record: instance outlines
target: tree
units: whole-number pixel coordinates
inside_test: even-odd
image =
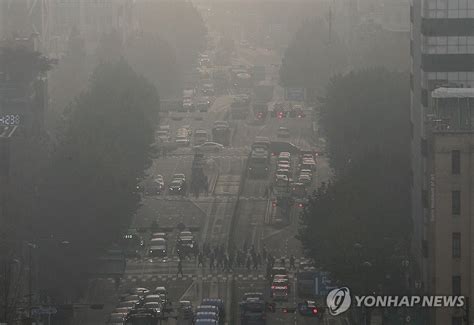
[[[310,89],[320,89],[324,87],[333,74],[343,71],[346,65],[345,49],[334,34],[329,40],[329,30],[325,23],[320,20],[314,19],[305,21],[301,26],[292,39],[284,55],[280,71],[280,81],[283,87],[300,87]]]
[[[93,259],[106,247],[119,238],[122,231],[129,226],[130,219],[138,205],[139,197],[135,191],[138,178],[142,175],[148,160],[148,149],[153,140],[153,128],[159,108],[159,98],[155,87],[144,78],[136,74],[125,61],[121,60],[116,62],[99,64],[92,75],[90,87],[77,98],[68,113],[66,133],[55,153],[49,170],[45,172],[45,178],[41,188],[41,217],[35,225],[37,236],[51,236],[70,242],[67,253],[59,253],[56,248],[43,253],[42,259],[50,268],[53,275],[48,284],[59,291],[69,289],[73,292],[81,289],[81,276],[92,264]],[[70,288],[70,284],[76,284],[77,288]]]
[[[32,51],[27,48],[13,45],[0,48],[0,66],[1,70],[5,75],[6,79],[14,82],[23,83],[28,83],[34,81],[39,76],[50,70],[57,61],[43,56],[40,52]]]
[[[328,141],[328,152],[332,166],[338,174],[352,162],[372,151],[379,151],[386,157],[391,157],[395,159],[406,158],[406,145],[409,141],[409,102],[408,78],[406,74],[392,72],[379,68],[357,71],[334,77],[328,85],[326,96],[321,99],[322,103],[320,115],[321,126]]]
[[[369,154],[362,160],[354,164],[324,190],[313,197],[302,215],[302,226],[300,232],[300,239],[317,266],[331,273],[332,277],[341,284],[349,285],[356,292],[365,293],[375,290],[382,284],[385,292],[400,292],[404,287],[401,261],[407,257],[410,230],[408,186],[406,169],[400,169],[399,164],[375,152]]]
[[[125,45],[125,56],[134,70],[141,74],[153,83],[162,97],[172,97],[179,94],[182,71],[177,62],[176,54],[170,44],[162,39],[155,33],[143,33],[129,40]]]
[[[301,241],[317,265],[326,270],[340,283],[350,285],[353,290],[364,293],[382,288],[385,292],[400,293],[405,288],[402,261],[409,258],[410,226],[409,181],[409,119],[408,90],[405,75],[378,69],[348,73],[348,75],[335,77],[330,84],[321,111],[321,123],[327,137],[330,162],[336,170],[336,179],[325,188],[321,188],[311,199],[302,216]]]
[[[86,89],[89,75],[92,71],[90,67],[84,45],[84,41],[77,30],[74,26],[69,37],[67,50],[64,57],[59,60],[57,68],[52,71],[48,80],[48,88],[51,101],[51,110],[48,117],[55,121],[50,124],[52,128],[64,122],[62,118],[62,114],[67,106],[71,103],[76,96]]]

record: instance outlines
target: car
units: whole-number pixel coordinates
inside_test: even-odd
[[[179,173],[175,174],[174,174],[172,178],[172,180],[181,180],[185,181],[186,179],[185,174]]]
[[[213,313],[218,316],[219,314],[219,308],[215,306],[211,305],[200,305],[196,307],[196,314],[199,313]]]
[[[211,105],[211,101],[207,98],[202,98],[196,102],[196,107],[198,111],[203,112],[207,112]]]
[[[279,156],[277,159],[277,163],[283,162],[290,163],[291,159],[288,155],[288,157],[284,156]]]
[[[246,294],[245,292],[242,298],[242,301],[247,301],[249,299],[256,299],[254,298],[261,300],[265,300],[264,294],[260,292],[247,292]]]
[[[163,232],[155,232],[153,233],[152,233],[151,237],[152,239],[156,238],[160,238],[167,239],[167,234]]]
[[[125,302],[129,301],[133,301],[142,300],[143,298],[146,294],[142,293],[143,294],[126,294],[120,297],[120,301]]]
[[[139,299],[136,300],[122,301],[117,304],[116,308],[124,308],[122,307],[130,308],[134,308],[141,304],[141,300]]]
[[[209,152],[217,152],[223,149],[224,147],[222,144],[214,142],[206,142],[202,144],[194,147],[196,151]]]
[[[164,309],[168,309],[168,308],[171,303],[168,298],[168,292],[165,286],[159,286],[155,288],[154,293],[160,295],[162,298]]]
[[[195,320],[202,319],[211,319],[217,321],[219,321],[219,317],[218,313],[210,312],[197,312],[194,317]]]
[[[169,188],[169,193],[172,194],[184,194],[185,190],[185,184],[183,180],[174,180],[170,183]]]
[[[150,309],[152,309],[158,316],[159,317],[163,317],[164,314],[163,309],[163,305],[161,302],[155,301],[148,301],[150,302],[146,302],[143,304],[143,308]]]
[[[290,172],[288,168],[279,168],[275,173],[275,175],[285,175],[289,180],[290,178]]]
[[[310,175],[306,174],[303,174],[298,177],[298,182],[301,183],[305,185],[310,185],[312,183],[312,179]]]
[[[166,257],[167,255],[167,243],[166,239],[162,238],[153,238],[150,242],[149,256],[152,257]]]
[[[287,269],[284,267],[273,267],[270,274],[272,278],[276,275],[287,275],[288,273]]]
[[[194,111],[194,105],[192,100],[190,99],[184,99],[183,102],[183,110],[188,111]]]
[[[155,257],[162,258],[167,257],[167,249],[165,246],[161,246],[155,245],[157,246],[150,246],[149,251],[149,256],[151,257]]]
[[[292,155],[299,155],[300,151],[300,149],[295,145],[289,142],[279,141],[272,141],[270,144],[270,150],[274,155],[278,155],[282,152],[287,152],[291,154]]]
[[[207,131],[202,129],[199,129],[195,131],[194,136],[194,145],[196,146],[201,145],[207,142],[208,140],[208,133]]]
[[[278,158],[288,158],[288,160],[291,156],[290,152],[281,152],[278,154]]]
[[[323,308],[319,308],[316,303],[315,301],[307,300],[301,303],[298,303],[298,310],[300,314],[300,315],[308,317],[315,317],[322,318],[324,310]]]
[[[310,153],[305,153],[302,155],[302,159],[314,159],[314,155]]]
[[[281,174],[276,174],[275,177],[275,184],[276,182],[278,186],[278,183],[284,181],[283,185],[288,185],[285,183],[289,182],[289,179],[287,175]]]
[[[150,290],[146,288],[142,287],[136,287],[138,288],[133,288],[129,290],[130,295],[136,295],[142,297],[143,297],[150,292]]]
[[[191,319],[194,317],[193,306],[191,302],[189,301],[180,301],[179,303],[178,310],[178,314],[182,316],[183,319]]]
[[[279,129],[277,131],[277,137],[280,138],[289,138],[290,136],[290,132],[288,128],[284,127],[279,127]]]
[[[144,303],[145,304],[149,302],[158,302],[162,304],[163,303],[162,298],[160,295],[156,294],[149,294],[145,296],[143,301]]]
[[[133,307],[116,307],[113,312],[114,313],[118,313],[125,314],[123,313],[127,314],[131,309],[132,311]]]
[[[299,174],[302,175],[310,175],[312,178],[312,170],[310,169],[300,169]]]
[[[207,305],[216,306],[219,310],[219,319],[221,323],[224,323],[225,321],[226,316],[225,315],[225,305],[223,300],[218,298],[204,298],[202,301],[202,305]]]
[[[127,313],[111,313],[109,317],[106,323],[106,324],[111,325],[123,325],[125,322],[125,318],[126,320]]]
[[[219,322],[213,319],[196,319],[194,323],[194,324],[199,325],[218,325],[219,323]]]
[[[291,166],[290,166],[289,162],[285,162],[281,161],[283,162],[278,162],[277,167],[279,169],[290,169]]]

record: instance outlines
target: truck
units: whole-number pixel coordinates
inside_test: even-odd
[[[253,91],[252,106],[254,117],[258,120],[265,119],[268,111],[268,104],[273,98],[274,86],[271,84],[265,82],[261,82],[253,87]]]
[[[216,142],[221,144],[225,146],[229,146],[230,144],[230,138],[231,132],[230,127],[228,123],[224,121],[216,121],[212,129],[212,136],[213,142]]]

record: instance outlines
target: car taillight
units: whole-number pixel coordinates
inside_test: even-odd
[[[287,308],[283,308],[283,313],[288,313],[288,309]]]
[[[272,284],[271,289],[276,289],[276,286],[273,286]]]
[[[316,308],[312,308],[312,314],[315,315],[318,313],[318,309]]]
[[[278,204],[274,201],[272,201],[272,207],[276,207],[277,205]]]

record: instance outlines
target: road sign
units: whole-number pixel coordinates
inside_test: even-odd
[[[31,311],[31,314],[34,316],[48,315],[55,314],[57,313],[57,309],[55,307],[51,306],[41,306],[39,307],[33,307]]]
[[[285,99],[289,101],[296,101],[301,102],[305,101],[305,89],[303,88],[285,88]]]
[[[329,275],[329,274],[330,273],[321,271],[319,272],[315,272],[314,279],[314,286],[315,292],[314,292],[316,296],[320,296],[327,295],[327,293],[335,287],[331,285],[331,281]]]

